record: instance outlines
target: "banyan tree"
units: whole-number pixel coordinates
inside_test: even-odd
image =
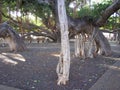
[[[87,16],[89,17],[77,18],[73,18],[66,14],[65,0],[36,0],[39,2],[37,3],[45,3],[51,5],[51,7],[53,10],[53,11],[55,18],[56,28],[58,31],[56,32],[60,32],[61,38],[61,51],[59,61],[57,67],[58,81],[58,85],[62,84],[66,84],[66,83],[69,79],[70,61],[70,54],[69,39],[69,35],[71,36],[75,36],[76,40],[75,40],[76,45],[74,46],[78,47],[75,49],[76,53],[75,51],[76,56],[82,57],[84,58],[89,57],[93,57],[99,52],[101,53],[99,54],[110,55],[111,53],[111,48],[108,42],[108,41],[99,29],[101,27],[105,24],[108,18],[115,12],[120,9],[120,0],[117,0],[114,2],[108,7],[103,11],[98,19],[94,19],[94,18]],[[25,47],[22,40],[19,36],[8,24],[4,23],[0,25],[0,35],[1,37],[6,39],[10,42],[12,42],[12,44],[9,44],[10,48],[15,51],[23,49],[25,49]],[[86,39],[86,37],[88,41],[86,44]],[[87,47],[87,51],[86,53],[86,49]],[[72,0],[71,0],[69,1],[74,1]],[[66,0],[67,1],[69,0]]]
[[[73,18],[66,14],[65,0],[41,0],[37,0],[39,4],[40,3],[45,3],[50,5],[53,10],[52,12],[54,13],[56,26],[55,29],[58,31],[55,33],[61,33],[56,35],[56,36],[61,35],[61,51],[59,61],[57,67],[58,81],[58,85],[62,84],[66,84],[66,83],[69,79],[70,61],[70,54],[69,39],[69,35],[71,36],[75,36],[76,40],[75,41],[75,46],[78,48],[75,48],[75,55],[81,57],[85,58],[88,57],[92,57],[96,56],[100,51],[100,54],[109,55],[111,54],[111,48],[108,42],[108,41],[99,29],[101,27],[105,24],[108,18],[115,12],[120,9],[120,0],[117,0],[104,10],[102,11],[100,16],[98,19],[94,19],[94,18],[87,16],[89,17],[77,18]],[[15,51],[24,50],[25,48],[25,47],[24,43],[20,37],[11,26],[6,23],[2,23],[1,25],[0,23],[0,37],[6,40],[8,43],[10,47],[11,51]],[[28,0],[17,0],[18,2],[21,1],[27,1]],[[22,5],[22,2],[20,2],[19,6],[20,5]],[[86,37],[88,41],[86,43]],[[66,0],[66,1],[70,1],[69,0]],[[74,0],[70,0],[71,1],[73,1]],[[29,5],[33,4],[32,2],[31,4]],[[33,3],[33,0],[31,0],[32,1]]]
[[[77,48],[82,47],[82,50],[77,52],[78,54],[76,55],[84,55],[85,58],[87,53],[87,57],[94,57],[100,50],[100,54],[109,55],[111,54],[111,48],[108,42],[108,41],[99,29],[100,27],[104,25],[109,17],[115,12],[120,9],[120,0],[116,0],[116,2],[114,2],[102,12],[100,17],[96,20],[90,17],[86,17],[78,19],[74,19],[68,16],[68,28],[70,32],[71,30],[73,34],[78,36],[75,37],[79,40],[76,40],[76,46],[79,47]],[[69,46],[68,39],[66,39],[68,35],[67,30],[67,22],[65,23],[65,16],[67,14],[63,14],[67,11],[62,10],[65,8],[64,5],[64,0],[62,0],[60,3],[60,0],[56,0],[59,1],[54,5],[55,7],[57,3],[57,12],[56,17],[58,21],[58,26],[60,26],[60,30],[64,30],[64,32],[61,31],[62,36],[61,41],[62,45],[61,43],[62,52],[61,50],[60,60],[57,67],[58,79],[58,84],[66,84],[66,80],[67,82],[69,79],[70,60],[70,59],[68,47],[69,49]],[[87,51],[89,52],[85,53],[85,38],[87,34],[88,42],[88,46],[89,46]],[[43,3],[51,4],[51,1],[52,0],[38,0],[40,4],[41,3],[45,2]],[[59,11],[59,9],[61,10],[63,11]],[[77,51],[77,50],[78,49],[74,50]],[[61,4],[60,6],[58,5]],[[61,19],[60,18],[61,15]],[[64,21],[60,21],[62,20]],[[54,0],[52,1],[53,2]],[[63,46],[64,45],[66,46]],[[68,58],[65,58],[66,57]]]

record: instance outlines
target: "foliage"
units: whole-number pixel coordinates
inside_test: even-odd
[[[28,14],[31,13],[32,13],[32,15],[37,19],[33,20],[32,19],[32,24],[33,23],[37,25],[40,25],[46,27],[49,31],[50,29],[52,30],[55,26],[55,17],[54,13],[55,14],[53,11],[55,10],[53,10],[54,8],[52,7],[55,7],[47,4],[42,4],[44,3],[40,4],[39,5],[38,0],[2,0],[3,6],[2,4],[2,9],[4,10],[2,10],[7,16],[9,11],[17,11],[19,10],[21,12],[22,16],[17,18],[20,20],[21,17],[25,23]],[[100,17],[102,11],[103,13],[104,11],[112,2],[111,0],[109,1],[105,1],[101,3],[93,4],[92,6],[88,6],[87,4],[85,5],[81,8],[77,12],[78,17],[91,16],[96,19],[99,17]],[[118,17],[110,17],[106,26],[105,27],[105,28],[112,29],[113,27],[113,25],[115,25],[114,27],[118,27],[118,23],[120,23],[118,19]],[[70,1],[71,2],[75,1],[79,2],[82,2],[83,4],[84,0],[66,0],[67,10],[69,15],[70,14],[72,17],[74,13],[72,9],[69,8]],[[2,18],[5,20],[7,20],[4,17]],[[29,18],[31,19],[33,18]]]
[[[101,3],[93,4],[92,7],[88,6],[85,6],[81,8],[78,12],[78,17],[91,16],[96,19],[98,19],[100,16],[102,12],[104,12],[105,9],[112,4],[112,1],[111,0],[109,1],[105,1]],[[120,21],[118,20],[119,18],[119,16],[114,16],[113,18],[113,14],[108,20],[106,26],[105,24],[104,28],[110,29],[110,30],[115,28],[119,28],[119,25]]]
[[[111,5],[112,1],[105,1],[105,2],[94,4],[91,6],[87,6],[85,5],[84,7],[80,8],[80,10],[78,12],[78,16],[80,17],[87,16],[85,15],[90,16],[91,16],[95,18],[96,18],[100,17],[101,13],[110,5]]]

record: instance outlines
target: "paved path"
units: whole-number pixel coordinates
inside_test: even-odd
[[[120,60],[118,61],[113,65],[111,67],[108,71],[104,74],[103,75],[89,90],[120,90]],[[20,89],[15,88],[2,85],[0,85],[0,90],[22,90]]]
[[[109,70],[106,71],[104,75],[103,73],[103,75],[92,87],[88,90],[120,90],[120,58],[118,58],[116,63],[110,66],[109,65]],[[120,51],[116,50],[119,52],[120,52]]]

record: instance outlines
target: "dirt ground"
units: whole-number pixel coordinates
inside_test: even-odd
[[[56,68],[59,58],[60,47],[60,43],[41,43],[39,44],[33,43],[31,44],[27,44],[28,50],[27,50],[23,52],[14,53],[10,53],[8,50],[8,47],[0,47],[0,84],[18,88],[25,90],[87,90],[102,76],[109,67],[111,65],[115,63],[118,58],[120,58],[120,46],[116,46],[113,42],[113,44],[111,44],[112,48],[113,51],[112,56],[104,57],[106,56],[97,56],[96,58],[90,59],[86,59],[84,60],[79,58],[75,58],[74,55],[74,45],[75,44],[71,43],[71,62],[70,75],[70,79],[66,86],[63,85],[59,86],[57,84],[57,79]]]

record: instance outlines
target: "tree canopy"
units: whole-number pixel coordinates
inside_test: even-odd
[[[1,3],[1,8],[0,12],[2,13],[2,22],[7,20],[7,21],[9,20],[14,27],[21,33],[27,33],[32,31],[39,32],[40,35],[46,36],[50,38],[54,41],[59,41],[60,33],[57,26],[58,21],[56,17],[57,17],[56,2],[56,0],[19,0],[2,0]],[[113,29],[118,28],[120,27],[119,22],[120,24],[120,18],[119,20],[120,14],[119,9],[118,11],[112,10],[114,11],[111,14],[106,11],[106,14],[109,14],[111,15],[113,13],[114,13],[111,17],[108,15],[107,17],[102,15],[104,11],[105,12],[105,9],[113,3],[118,6],[115,8],[119,8],[119,0],[116,0],[116,2],[113,2],[112,0],[101,2],[103,3],[99,3],[91,5],[90,4],[90,0],[89,1],[88,3],[88,0],[66,0],[67,14],[72,17],[74,18],[75,11],[76,11],[76,15],[75,17],[80,18],[84,17],[85,16],[89,16],[93,18],[94,20],[98,20],[96,23],[96,25],[101,26],[106,29]],[[72,7],[71,9],[70,4],[75,2],[74,7]],[[102,22],[100,22],[100,19],[103,19],[104,17],[104,21]],[[13,12],[16,13],[16,16],[13,16]],[[104,26],[104,24],[106,21],[107,19],[107,22]],[[46,32],[44,34],[40,33],[42,32]],[[31,14],[32,16],[29,15]],[[110,18],[108,19],[109,16]],[[117,5],[116,3],[117,1]],[[34,16],[34,20],[33,18]],[[99,21],[100,23],[98,23]],[[45,34],[46,33],[48,34]]]

